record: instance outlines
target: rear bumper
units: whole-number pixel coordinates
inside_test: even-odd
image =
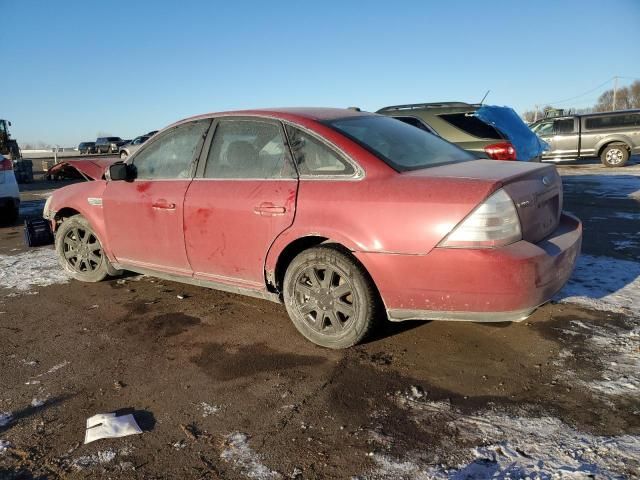
[[[374,253],[355,253],[370,273],[383,299],[390,320],[399,321],[412,319],[433,320],[452,320],[494,322],[523,320],[539,306],[552,298],[564,285],[571,275],[580,251],[582,236],[582,227],[579,220],[569,215],[563,214],[557,229],[550,237],[537,244],[522,241],[496,249],[458,249],[436,248],[426,255],[398,255]]]

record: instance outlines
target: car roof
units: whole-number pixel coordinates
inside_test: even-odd
[[[272,108],[229,111],[217,112],[199,115],[187,118],[174,123],[173,125],[177,125],[184,122],[217,117],[248,116],[268,117],[291,121],[302,120],[307,120],[324,121],[347,117],[370,116],[375,114],[368,112],[363,112],[352,109],[340,108],[310,107],[288,107],[286,108]]]

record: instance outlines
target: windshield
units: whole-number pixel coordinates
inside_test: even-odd
[[[474,156],[434,135],[425,131],[390,117],[373,115],[343,118],[329,121],[326,124],[353,140],[380,158],[397,171],[415,170],[449,163],[475,160]]]

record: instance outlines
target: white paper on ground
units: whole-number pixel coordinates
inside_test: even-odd
[[[142,431],[136,422],[132,414],[125,415],[116,417],[116,413],[109,413],[105,414],[98,414],[89,418],[86,423],[85,444],[89,443],[96,440],[104,438],[115,438],[142,433]]]

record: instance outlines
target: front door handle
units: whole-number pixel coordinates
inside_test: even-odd
[[[263,216],[269,216],[282,215],[286,212],[286,208],[283,206],[277,206],[270,202],[263,202],[258,206],[254,207],[254,213]]]
[[[163,199],[160,199],[152,203],[152,208],[156,209],[169,210],[175,210],[177,204],[169,202]]]

